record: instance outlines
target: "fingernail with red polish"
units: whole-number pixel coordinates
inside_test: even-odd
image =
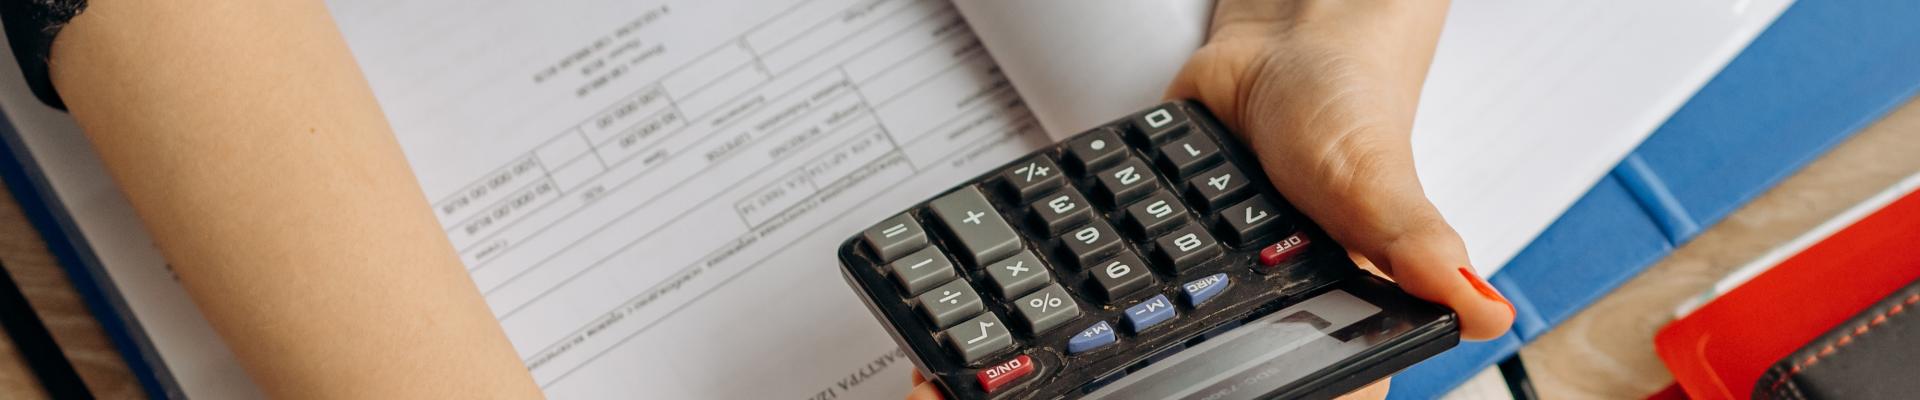
[[[1515,307],[1485,281],[1475,274],[1473,271],[1466,267],[1461,267],[1458,270],[1463,277],[1483,296],[1507,306],[1510,316],[1516,314]]]

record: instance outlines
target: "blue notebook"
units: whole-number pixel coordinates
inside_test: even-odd
[[[1906,101],[1920,88],[1920,38],[1920,2],[1878,0],[1858,2],[1801,1],[1794,4],[1646,141],[1489,281],[1513,301],[1519,314],[1513,333],[1494,341],[1467,344],[1415,366],[1394,379],[1391,399],[1437,398],[1475,374],[1505,358],[1649,266],[1860,129]]]

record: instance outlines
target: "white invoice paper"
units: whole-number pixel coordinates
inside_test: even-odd
[[[331,6],[448,235],[534,378],[555,398],[901,398],[907,389],[910,364],[840,277],[836,251],[839,244],[873,222],[1050,141],[948,1],[845,0],[623,1],[568,2],[504,1],[476,4],[454,1],[334,1]]]

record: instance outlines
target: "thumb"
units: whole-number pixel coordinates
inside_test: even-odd
[[[1269,144],[1254,146],[1265,170],[1283,194],[1337,240],[1372,263],[1412,295],[1446,305],[1459,314],[1464,339],[1489,340],[1504,334],[1514,319],[1514,310],[1509,302],[1475,273],[1469,262],[1463,241],[1425,196],[1414,170],[1411,155],[1405,140],[1392,137],[1344,138],[1332,139],[1346,144],[1326,152],[1320,160],[1303,160],[1274,147],[1273,140],[1255,140]],[[1366,131],[1349,131],[1341,136],[1394,136]],[[1256,129],[1252,135],[1272,135]]]
[[[1325,87],[1326,80],[1305,79],[1306,83],[1240,81],[1241,73],[1220,73],[1204,51],[1177,76],[1168,94],[1174,98],[1194,98],[1210,108],[1251,147],[1273,184],[1287,199],[1348,249],[1366,258],[1412,295],[1450,307],[1459,315],[1463,339],[1489,340],[1504,334],[1515,317],[1510,303],[1473,271],[1462,240],[1426,197],[1415,172],[1410,143],[1411,107],[1382,91],[1338,85]]]

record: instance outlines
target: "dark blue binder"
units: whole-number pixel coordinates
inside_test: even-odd
[[[1635,275],[1852,134],[1908,100],[1920,85],[1920,3],[1894,0],[1852,2],[1800,1],[1793,5],[1606,177],[1489,281],[1514,301],[1518,315],[1514,332],[1496,341],[1467,344],[1413,367],[1394,378],[1391,399],[1437,398],[1478,372],[1515,353],[1523,343],[1531,341]]]

